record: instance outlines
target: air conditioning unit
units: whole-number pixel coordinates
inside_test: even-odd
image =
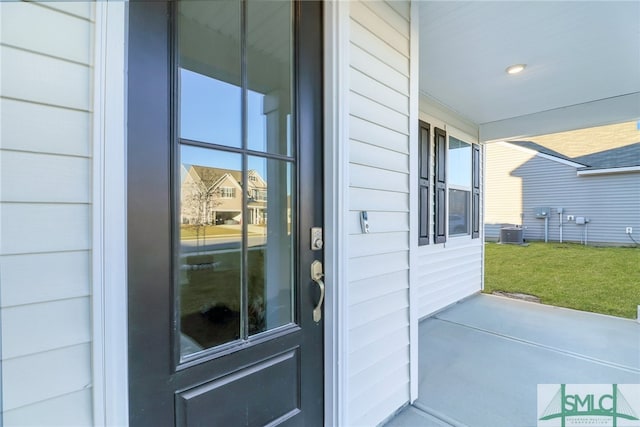
[[[517,244],[523,244],[523,229],[518,227],[502,227],[500,235],[500,243]]]

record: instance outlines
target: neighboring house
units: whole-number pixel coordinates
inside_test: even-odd
[[[621,3],[615,33],[586,19],[604,19],[600,3],[359,1],[105,1],[0,2],[2,75],[1,100],[0,280],[2,425],[286,425],[376,426],[418,397],[418,321],[482,289],[484,246],[484,142],[640,117],[635,52],[637,28],[622,21],[637,15],[636,2]],[[591,47],[595,40],[562,36],[581,22],[596,41],[617,46],[567,50],[595,62],[579,71],[611,84],[582,84],[579,96],[564,96],[565,80],[543,81],[544,92],[509,80],[497,41],[517,34],[554,37],[513,45],[542,47],[572,40]],[[180,224],[234,222],[232,236],[178,241]],[[556,23],[556,31],[519,31],[527,15],[520,7],[543,8],[534,18],[535,29]],[[204,185],[204,204],[182,208],[180,202],[198,194],[191,187]],[[632,75],[625,79],[597,69],[603,64]],[[500,16],[517,27],[511,32],[494,22]],[[483,81],[481,95],[466,85]],[[570,15],[572,26],[556,20]],[[486,74],[463,77],[465,70]],[[507,14],[515,6],[518,20]]]
[[[243,193],[242,172],[238,171],[200,166],[182,165],[181,200],[181,224],[201,225],[240,224],[242,220]],[[260,225],[266,224],[267,214],[267,184],[256,170],[248,170],[246,191],[248,203],[247,207],[249,224]]]
[[[499,240],[501,227],[522,226],[524,240],[545,240],[545,219],[537,215],[540,208],[547,208],[549,213],[546,236],[548,241],[560,241],[590,243],[634,244],[626,230],[630,226],[634,237],[640,229],[640,142],[570,158],[537,143],[525,141],[511,141],[488,144],[486,148],[486,160],[488,171],[486,179],[486,200],[485,239],[494,241]]]

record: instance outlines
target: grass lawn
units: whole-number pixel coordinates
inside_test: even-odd
[[[487,243],[485,258],[485,294],[496,291],[515,292],[534,295],[540,298],[542,303],[557,306],[635,319],[637,315],[637,307],[640,303],[640,248],[606,247],[595,247],[576,244],[542,243],[532,243],[528,246],[506,245]]]
[[[236,236],[240,237],[242,232],[242,228],[240,225],[232,226],[217,226],[213,225],[199,226],[201,227],[190,225],[181,225],[180,230],[180,237],[183,239],[210,237],[231,236]],[[249,231],[248,234],[251,235],[256,234]],[[264,226],[252,226],[255,227],[260,227],[265,228]]]

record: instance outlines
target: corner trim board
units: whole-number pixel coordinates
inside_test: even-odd
[[[92,332],[93,421],[95,426],[128,425],[128,408],[127,329],[126,308],[127,304],[126,241],[126,79],[127,1],[95,2],[95,40],[93,127],[92,214],[93,218],[92,235],[92,311],[93,315]]]

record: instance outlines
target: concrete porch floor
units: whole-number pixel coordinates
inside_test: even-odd
[[[621,384],[640,383],[640,323],[630,320],[525,302],[502,297],[481,294],[472,297],[422,321],[419,327],[419,399],[387,423],[384,427],[453,426],[484,427],[535,427],[537,423],[537,384]]]

